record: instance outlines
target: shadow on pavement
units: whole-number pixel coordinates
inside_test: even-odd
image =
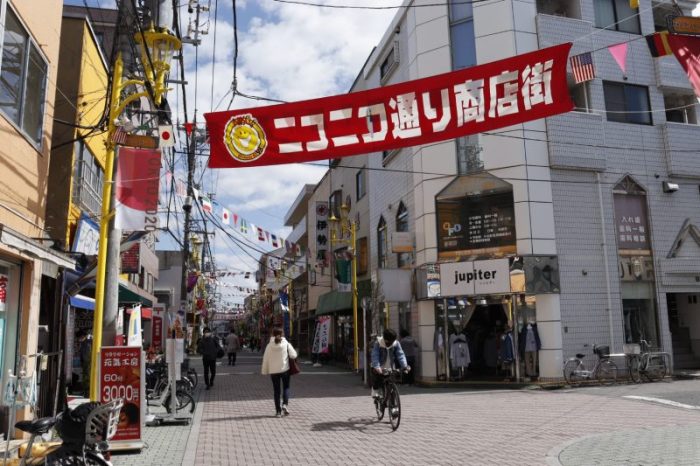
[[[374,418],[350,418],[346,421],[335,421],[316,423],[311,425],[311,431],[355,431],[363,433],[367,433],[371,432],[373,435],[385,431],[387,434],[393,432],[386,422],[381,422]]]

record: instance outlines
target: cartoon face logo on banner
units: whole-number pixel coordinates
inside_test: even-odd
[[[224,132],[224,143],[229,150],[232,157],[241,162],[248,162],[256,160],[263,155],[267,146],[267,139],[263,129],[256,119],[249,114],[232,117],[228,122]]]

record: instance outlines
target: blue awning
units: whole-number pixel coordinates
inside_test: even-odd
[[[94,311],[95,307],[95,299],[81,295],[76,295],[74,296],[70,296],[70,305],[74,307]]]

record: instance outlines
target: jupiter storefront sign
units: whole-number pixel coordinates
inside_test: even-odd
[[[440,288],[442,297],[459,296],[467,296],[510,293],[510,271],[509,258],[469,262],[440,263]]]
[[[442,141],[548,117],[572,110],[573,104],[569,96],[566,77],[567,56],[572,44],[566,43],[497,61],[435,76],[357,92],[292,103],[205,114],[211,146],[209,164],[213,169],[306,162],[315,160],[332,159]]]

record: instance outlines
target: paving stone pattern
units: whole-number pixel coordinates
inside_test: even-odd
[[[546,464],[548,452],[561,444],[589,435],[624,430],[666,428],[670,433],[696,429],[700,418],[698,412],[612,397],[600,396],[584,391],[552,391],[534,390],[474,391],[401,387],[402,421],[398,431],[392,432],[387,421],[377,423],[368,393],[356,376],[323,368],[319,370],[303,366],[303,373],[292,378],[291,416],[281,419],[275,418],[270,379],[253,373],[259,371],[260,357],[243,353],[236,368],[220,367],[213,390],[202,392],[199,407],[202,411],[194,463],[203,465],[322,464],[462,464],[535,465]],[[597,464],[585,461],[589,454],[585,445],[579,448],[572,444],[573,451],[561,450],[574,460],[580,458],[579,464]],[[611,452],[616,450],[615,441],[604,447]],[[673,446],[668,446],[665,451],[672,453]]]

